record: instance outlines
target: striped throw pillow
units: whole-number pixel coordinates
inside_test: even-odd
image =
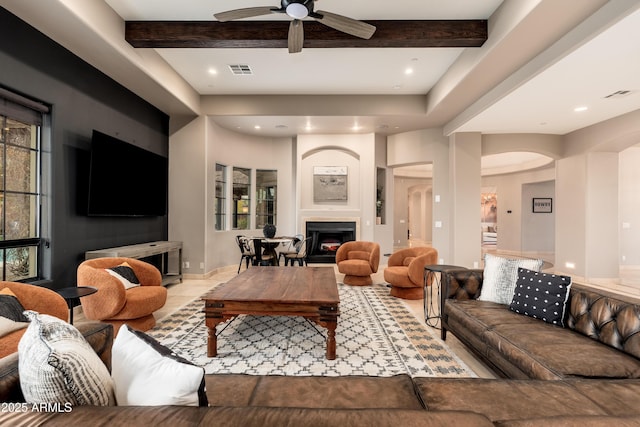
[[[25,315],[31,322],[20,341],[18,347],[20,383],[26,403],[48,404],[53,403],[70,404],[74,406],[83,405],[106,406],[115,404],[113,384],[109,371],[90,345],[75,327],[55,317],[31,311],[24,311]]]
[[[492,255],[487,253],[484,258],[484,268],[482,288],[480,296],[478,300],[495,302],[501,304],[509,305],[512,301],[516,285],[518,274],[518,268],[523,268],[534,271],[540,271],[544,261],[540,259],[511,259]]]

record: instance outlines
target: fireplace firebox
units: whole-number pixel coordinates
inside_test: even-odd
[[[310,247],[308,255],[308,262],[315,263],[335,263],[335,254],[340,245],[346,242],[355,240],[356,232],[356,223],[347,221],[310,221],[306,223],[306,236],[311,239]]]

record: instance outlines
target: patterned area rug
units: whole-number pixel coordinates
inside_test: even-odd
[[[402,300],[389,296],[389,289],[382,285],[355,287],[339,284],[340,314],[336,331],[337,357],[332,361],[325,358],[325,330],[300,317],[254,316],[239,316],[232,321],[218,326],[218,356],[212,359],[206,356],[207,329],[204,324],[203,301],[196,299],[161,321],[148,333],[181,356],[204,368],[207,373],[240,373],[256,375],[322,376],[366,375],[371,376],[391,376],[405,373],[415,377],[472,377],[476,376],[454,353],[411,313]]]

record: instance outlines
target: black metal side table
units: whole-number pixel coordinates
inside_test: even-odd
[[[69,308],[70,314],[70,324],[73,324],[73,300],[79,298],[93,294],[97,292],[97,288],[93,287],[83,286],[71,286],[73,287],[68,287],[57,290],[56,292],[64,298],[67,302]]]
[[[424,280],[423,284],[424,288],[424,309],[425,323],[429,326],[439,329],[438,323],[441,317],[440,296],[441,298],[441,273],[447,271],[457,269],[466,269],[466,267],[450,265],[435,264],[437,265],[428,265],[424,267]],[[435,297],[432,294],[435,285],[438,293]],[[431,289],[427,286],[430,282]]]

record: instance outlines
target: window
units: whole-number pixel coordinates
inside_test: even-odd
[[[256,228],[262,228],[267,224],[272,224],[276,225],[277,195],[277,171],[273,170],[256,170]]]
[[[40,152],[42,113],[48,109],[38,104],[41,112],[15,102],[21,96],[10,94],[3,90],[0,94],[0,250],[1,280],[12,281],[25,281],[29,279],[37,279],[41,270],[40,261]],[[27,103],[36,104],[27,99]]]
[[[215,221],[215,230],[226,230],[226,173],[227,167],[220,164],[215,164],[215,205],[214,209]]]
[[[232,229],[249,229],[250,209],[250,193],[251,171],[250,169],[239,168],[233,167],[233,208]]]

